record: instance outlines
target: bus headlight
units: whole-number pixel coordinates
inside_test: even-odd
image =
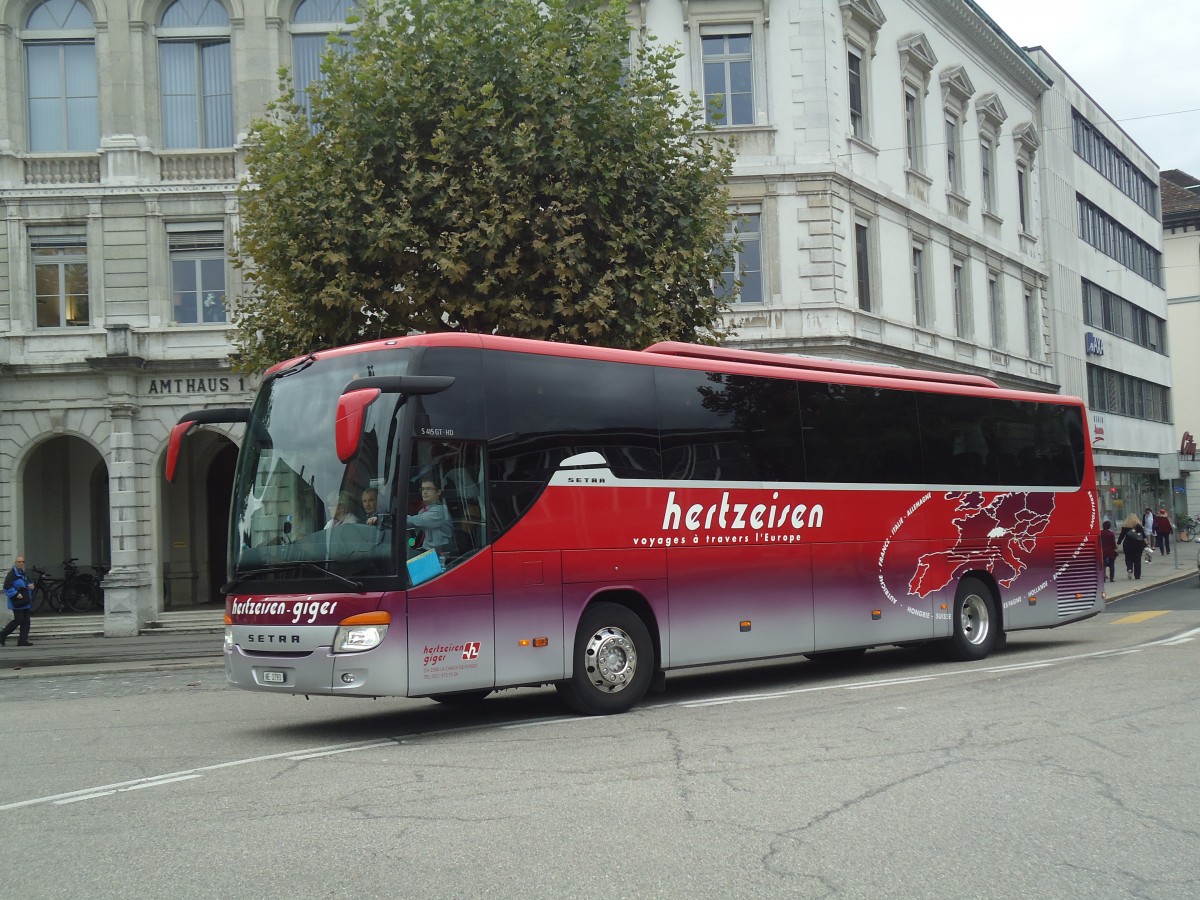
[[[371,612],[348,617],[339,624],[333,643],[333,653],[350,653],[361,652],[372,649],[381,644],[385,637],[390,623],[390,614],[386,612]]]

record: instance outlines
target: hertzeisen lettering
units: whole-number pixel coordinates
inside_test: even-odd
[[[823,524],[823,507],[819,504],[809,506],[805,504],[777,503],[763,504],[731,503],[729,491],[722,493],[720,501],[707,506],[700,503],[692,504],[685,510],[675,499],[675,491],[670,491],[666,502],[662,527],[664,531],[677,531],[684,529],[689,531],[710,530],[715,527],[722,530],[746,530],[820,528]],[[772,501],[779,501],[779,492],[773,492]]]

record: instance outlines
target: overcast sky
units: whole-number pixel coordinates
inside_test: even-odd
[[[975,0],[1019,46],[1042,46],[1162,169],[1180,169],[1200,178],[1200,0]]]

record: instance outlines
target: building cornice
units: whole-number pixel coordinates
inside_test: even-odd
[[[956,25],[989,57],[1017,82],[1022,87],[1039,96],[1053,84],[1052,79],[1038,67],[1026,52],[1018,45],[972,0],[925,0],[931,7],[948,21]]]

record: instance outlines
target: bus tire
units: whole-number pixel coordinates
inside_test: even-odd
[[[985,584],[977,578],[967,577],[960,582],[955,596],[953,619],[954,632],[945,644],[946,657],[958,661],[976,661],[987,657],[996,645],[1000,627],[993,596]]]
[[[654,650],[649,632],[641,618],[626,607],[613,603],[599,602],[587,608],[580,620],[576,634],[573,655],[573,674],[569,680],[555,684],[559,694],[571,709],[586,715],[604,715],[624,712],[638,703],[645,695],[650,685],[655,668]]]

